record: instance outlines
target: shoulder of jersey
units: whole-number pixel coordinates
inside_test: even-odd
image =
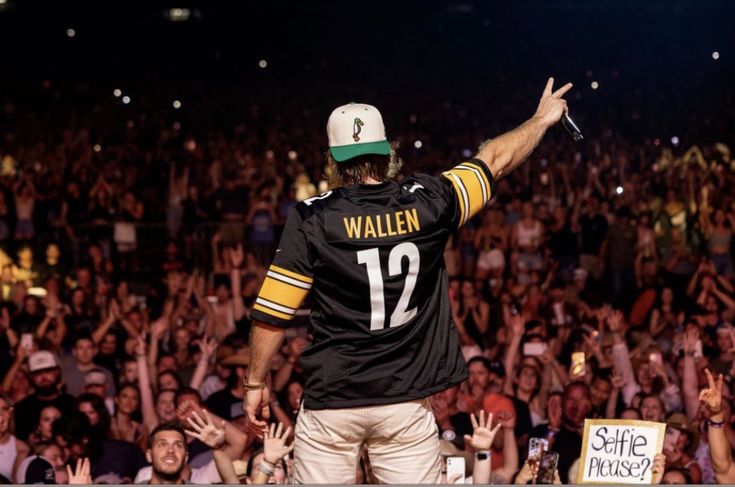
[[[304,200],[300,202],[296,205],[296,208],[304,219],[319,213],[324,210],[331,207],[342,198],[342,192],[340,188],[336,188]]]

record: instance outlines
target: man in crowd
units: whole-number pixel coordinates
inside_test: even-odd
[[[17,436],[22,439],[26,439],[37,423],[42,409],[48,406],[55,406],[64,415],[71,413],[75,408],[75,398],[62,390],[61,372],[56,357],[48,351],[38,351],[31,354],[28,360],[28,369],[35,392],[16,404],[14,409]]]

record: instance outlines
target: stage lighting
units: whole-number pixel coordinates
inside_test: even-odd
[[[76,33],[74,29],[70,28],[66,30],[66,35],[70,38],[71,38],[75,37]]]
[[[674,135],[671,139],[671,141],[672,145],[677,146],[678,146],[679,142],[679,137],[675,136]]]
[[[178,100],[174,100],[172,105],[174,109],[178,109],[181,108],[182,105],[180,101]]]
[[[167,18],[173,22],[186,21],[190,18],[191,14],[190,9],[186,8],[170,8],[167,13]]]
[[[414,143],[414,147],[417,149],[419,149],[423,146],[422,141],[418,140],[417,139]]]
[[[96,152],[100,152],[101,150],[101,146],[99,144],[95,144],[93,147],[93,151]]]
[[[715,60],[718,60],[720,56],[720,55],[718,51],[714,51],[712,54],[712,58]]]
[[[297,155],[298,156],[296,151],[291,150],[291,151],[288,152],[288,158],[293,161],[297,159]]]
[[[114,89],[113,91],[113,95],[118,98],[122,95],[122,91],[119,89]]]
[[[597,90],[599,86],[599,83],[597,81],[593,81],[591,84],[591,88],[594,90]]]
[[[619,196],[620,195],[622,194],[624,190],[622,186],[617,186],[616,188],[616,192]]]
[[[259,67],[263,69],[267,67],[267,61],[265,59],[261,59],[258,64]]]
[[[127,95],[122,97],[122,103],[127,105],[128,104],[131,102],[131,98]]]

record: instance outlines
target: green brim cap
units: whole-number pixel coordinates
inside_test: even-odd
[[[371,142],[330,147],[330,151],[335,161],[339,162],[343,162],[358,156],[369,154],[386,155],[390,155],[391,151],[391,146],[387,140]]]

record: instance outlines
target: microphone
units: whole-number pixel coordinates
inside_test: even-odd
[[[574,142],[578,142],[584,139],[584,138],[580,130],[577,126],[568,115],[569,114],[564,113],[561,119],[561,122],[564,128],[574,141]]]

